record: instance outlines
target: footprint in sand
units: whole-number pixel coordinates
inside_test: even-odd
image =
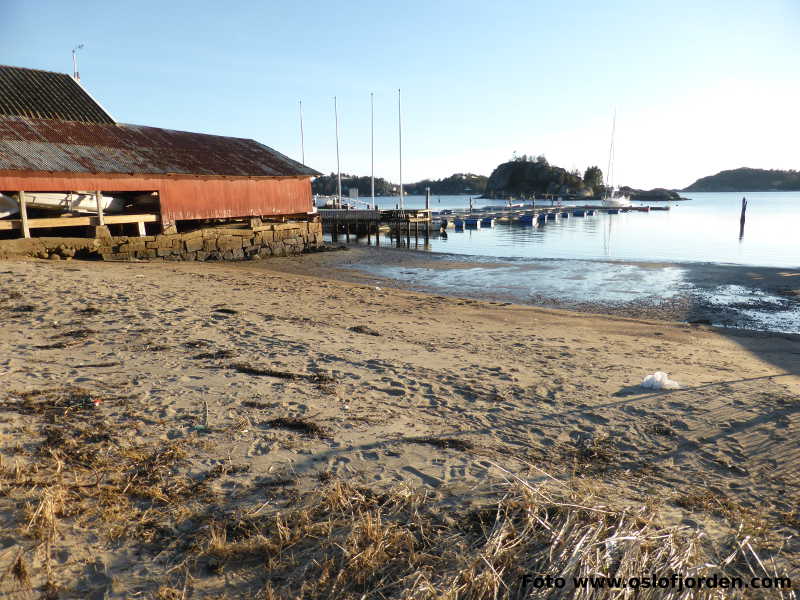
[[[433,487],[437,487],[441,486],[444,482],[440,479],[430,476],[415,468],[410,466],[404,466],[403,470],[415,476],[421,480],[425,484]]]

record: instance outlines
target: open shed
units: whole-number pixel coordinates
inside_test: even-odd
[[[257,217],[268,220],[300,219],[314,212],[310,181],[318,172],[254,140],[219,136],[118,123],[70,75],[0,65],[0,188],[8,215],[0,220],[0,230],[19,230],[27,237],[31,228],[138,223],[140,235],[145,233],[144,222],[159,222],[162,232],[175,232],[180,222]],[[31,207],[40,218],[28,218]],[[106,198],[114,198],[113,210]],[[67,196],[58,207],[60,195]]]

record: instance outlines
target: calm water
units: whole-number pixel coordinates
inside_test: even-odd
[[[493,228],[458,232],[448,230],[448,239],[431,238],[430,251],[472,256],[671,262],[706,262],[795,268],[800,264],[800,192],[770,192],[766,193],[685,193],[690,201],[671,204],[671,210],[578,218],[571,217],[556,223],[550,222],[538,228],[498,223]],[[433,196],[431,206],[433,210],[469,207],[469,196]],[[739,240],[739,220],[742,195],[748,199],[747,220],[743,239]],[[412,196],[406,198],[406,207],[424,207],[424,197]],[[378,199],[381,208],[394,208],[397,198]],[[475,199],[475,207],[493,205],[491,201]],[[505,203],[495,202],[501,208]]]
[[[520,302],[555,301],[627,306],[644,303],[682,302],[691,307],[694,315],[721,325],[800,333],[800,302],[764,287],[758,277],[741,279],[742,268],[709,265],[709,263],[785,268],[780,287],[800,284],[800,273],[790,272],[800,267],[800,192],[784,193],[747,193],[748,207],[744,237],[738,237],[742,193],[686,194],[692,200],[673,204],[670,211],[574,217],[536,227],[498,223],[492,228],[458,231],[449,228],[447,239],[432,236],[428,245],[411,239],[411,247],[429,251],[430,264],[422,266],[375,262],[351,265],[362,272],[398,280],[416,289],[476,297],[503,297]],[[469,196],[433,196],[432,209],[465,208],[469,203]],[[406,207],[424,207],[424,197],[407,197]],[[382,208],[393,208],[397,199],[387,198]],[[487,206],[491,202],[475,199],[475,207]],[[386,236],[381,244],[393,245]]]

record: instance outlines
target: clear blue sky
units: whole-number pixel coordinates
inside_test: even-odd
[[[303,101],[307,164],[325,173],[336,169],[332,96],[339,98],[342,171],[370,174],[369,92],[374,91],[376,116],[375,173],[394,181],[398,178],[397,154],[396,89],[403,88],[404,181],[468,171],[486,174],[513,153],[545,154],[551,162],[570,169],[599,164],[605,171],[613,110],[618,110],[616,183],[645,187],[683,187],[699,176],[734,167],[800,168],[800,80],[800,0],[627,2],[448,1],[364,2],[152,2],[0,0],[0,63],[70,73],[72,46],[85,43],[78,60],[83,83],[118,121],[256,139],[299,159],[298,99]]]

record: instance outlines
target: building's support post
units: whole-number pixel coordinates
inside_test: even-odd
[[[102,196],[101,191],[97,190],[95,193],[96,204],[98,216],[98,226],[105,226],[104,219],[102,201]]]
[[[145,225],[143,221],[139,221],[137,222],[138,228],[138,235],[141,236],[145,236],[146,234],[146,230]]]
[[[21,221],[22,232],[24,238],[30,238],[30,231],[28,223],[27,210],[25,195],[25,191],[19,191],[18,201],[19,203],[19,209]]]

